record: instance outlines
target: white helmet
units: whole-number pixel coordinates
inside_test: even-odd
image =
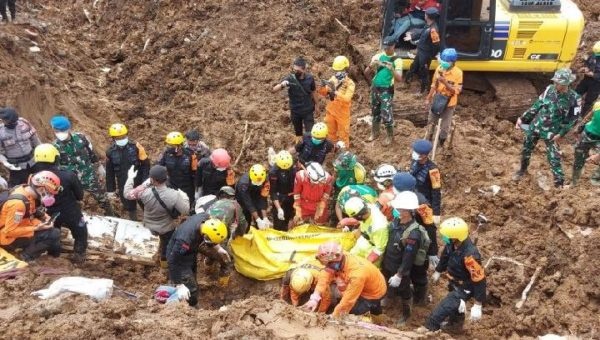
[[[392,180],[397,171],[394,166],[393,166],[389,164],[382,164],[374,171],[373,176],[375,181],[379,183],[383,183],[387,180]]]
[[[393,200],[391,201],[391,205],[394,209],[413,210],[417,209],[419,207],[418,198],[414,192],[410,191],[404,191],[397,194]]]
[[[311,162],[307,164],[306,169],[309,178],[312,183],[316,183],[321,182],[325,180],[326,176],[325,170],[323,168],[319,163],[315,162]]]

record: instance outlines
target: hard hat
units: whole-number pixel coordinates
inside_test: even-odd
[[[592,110],[592,112],[595,112],[600,111],[600,100],[597,100],[594,104]]]
[[[202,136],[198,130],[194,129],[192,129],[185,133],[185,138],[189,141],[197,141],[203,138],[202,137]]]
[[[333,165],[336,170],[349,170],[353,169],[357,162],[357,158],[355,154],[349,151],[343,151],[343,152],[339,154],[337,158],[334,160]]]
[[[458,217],[452,217],[443,221],[440,226],[440,234],[445,237],[449,239],[456,239],[462,242],[468,237],[469,232],[469,228],[466,222],[462,219]]]
[[[220,188],[219,193],[219,194],[223,194],[229,196],[235,196],[235,190],[230,186],[224,186]]]
[[[109,133],[110,137],[121,137],[127,135],[128,131],[127,127],[123,124],[119,123],[114,123],[116,124],[111,125],[109,129]]]
[[[306,169],[309,179],[312,183],[316,183],[321,182],[325,180],[326,176],[325,170],[323,168],[319,163],[315,162],[311,162],[306,165]]]
[[[313,283],[314,279],[312,273],[309,269],[303,268],[296,268],[292,273],[290,279],[290,288],[298,294],[302,294],[309,291]]]
[[[592,49],[595,56],[600,56],[600,41],[596,41],[598,42],[594,42],[596,43],[594,44]]]
[[[568,86],[569,85],[574,81],[575,81],[576,77],[572,72],[570,68],[562,68],[558,70],[557,70],[551,80],[555,82],[560,85]]]
[[[430,8],[425,9],[424,13],[430,17],[435,18],[439,16],[439,10],[437,8],[433,7],[428,7]]]
[[[386,37],[382,42],[382,44],[385,48],[385,46],[389,47],[391,46],[395,46],[396,42],[396,40],[394,38],[390,37]]]
[[[259,183],[261,184],[265,182],[267,175],[266,170],[263,165],[259,164],[255,164],[250,168],[249,173],[249,177],[252,183]]]
[[[412,146],[413,150],[417,153],[421,155],[426,155],[430,153],[433,147],[432,143],[428,140],[423,139],[419,139],[414,142]]]
[[[291,154],[287,151],[285,150],[281,150],[275,157],[275,163],[280,169],[287,170],[291,168],[293,164],[293,158]]]
[[[336,71],[342,71],[344,70],[350,66],[348,58],[340,55],[340,56],[335,57],[332,65],[332,69]]]
[[[388,180],[392,180],[396,174],[398,172],[397,171],[394,166],[393,166],[389,164],[381,164],[374,172],[373,176],[375,181],[379,183],[382,183]]]
[[[184,143],[185,139],[185,137],[180,132],[174,131],[167,134],[165,140],[166,143],[172,145],[179,145]]]
[[[447,48],[442,51],[441,56],[440,55],[441,60],[448,62],[454,62],[457,60],[458,54],[457,56],[457,51],[453,48]]]
[[[40,144],[35,148],[34,153],[34,162],[50,163],[54,163],[56,161],[56,157],[60,156],[59,152],[54,145],[47,143],[43,143],[45,144]]]
[[[341,244],[336,241],[328,241],[318,246],[317,256],[317,260],[318,259],[324,262],[328,262],[333,261],[333,262],[340,261],[343,255],[343,250]]]
[[[354,217],[358,216],[363,215],[368,211],[368,208],[366,204],[362,198],[358,197],[351,197],[344,205],[344,212],[350,217]]]
[[[390,201],[391,205],[394,209],[413,210],[417,209],[419,207],[418,198],[416,194],[412,191],[404,191],[397,194],[391,202]]]
[[[317,139],[324,139],[327,137],[328,133],[328,128],[326,124],[321,122],[316,124],[312,127],[311,134],[311,136]]]
[[[213,164],[216,168],[228,168],[230,165],[231,158],[226,150],[222,148],[218,148],[218,149],[213,150],[210,156],[210,159]]]
[[[68,118],[62,115],[56,115],[52,117],[50,121],[51,127],[55,130],[61,131],[65,131],[71,128],[71,124]]]
[[[394,189],[398,192],[409,191],[413,191],[416,186],[416,178],[407,172],[398,172],[393,178],[393,183]]]
[[[224,241],[227,237],[228,231],[226,225],[220,219],[210,218],[202,224],[200,229],[200,233],[206,236],[210,242],[214,244],[218,244]]]
[[[37,187],[44,187],[50,194],[56,195],[60,188],[60,180],[57,175],[50,171],[40,171],[30,177],[29,181],[29,185]]]

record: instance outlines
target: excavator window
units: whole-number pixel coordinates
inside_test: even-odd
[[[456,48],[460,53],[474,55],[480,54],[482,45],[482,39],[485,35],[486,27],[489,23],[491,15],[491,0],[447,0],[447,9],[445,31],[445,45]]]

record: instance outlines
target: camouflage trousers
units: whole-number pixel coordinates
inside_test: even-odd
[[[92,196],[105,211],[107,214],[112,215],[112,208],[106,194],[104,187],[100,183],[94,172],[90,174],[86,174],[80,178],[83,189],[91,194]]]
[[[373,123],[378,123],[382,122],[387,127],[393,126],[393,108],[392,104],[393,100],[393,88],[388,89],[376,88],[372,88],[371,91],[370,103],[371,107],[372,119]]]
[[[578,182],[585,164],[586,159],[588,156],[591,149],[596,148],[600,149],[600,139],[593,138],[584,130],[581,135],[579,142],[575,145],[575,152],[573,168],[573,177],[572,181],[574,185]],[[600,166],[598,166],[595,172],[592,176],[592,179],[597,181],[600,180]]]
[[[542,139],[546,145],[546,153],[547,159],[551,167],[551,171],[554,177],[554,185],[562,185],[564,182],[564,175],[561,163],[561,156],[557,144],[550,139]],[[532,152],[534,151],[536,145],[540,138],[539,134],[533,131],[526,132],[521,158],[521,169],[526,170],[529,165]]]

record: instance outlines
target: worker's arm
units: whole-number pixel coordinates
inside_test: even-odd
[[[433,224],[428,224],[424,226],[425,229],[431,241],[430,244],[429,248],[427,252],[427,255],[433,256],[437,256],[439,251],[439,249],[437,241],[437,229],[436,225],[432,223]]]
[[[572,106],[563,121],[560,128],[559,133],[560,136],[565,136],[581,118],[582,101],[580,97],[577,100],[576,105]]]
[[[397,273],[401,277],[405,277],[409,276],[415,260],[418,251],[420,247],[421,234],[418,229],[413,229],[404,241],[404,249],[401,263]]]
[[[398,57],[393,62],[393,66],[392,64],[394,79],[395,81],[400,82],[402,81],[402,59]]]
[[[377,256],[377,258],[381,257],[385,251],[389,236],[389,231],[387,227],[383,227],[373,232],[369,236],[374,246],[372,250]]]
[[[84,191],[81,183],[79,179],[75,173],[73,172],[69,172],[71,184],[72,184],[72,190],[76,200],[78,201],[82,201],[84,197]]]
[[[440,260],[438,264],[435,269],[436,272],[440,272],[441,273],[446,271],[448,266],[449,256],[452,245],[450,245],[446,244],[442,250]]]
[[[238,187],[239,199],[240,204],[244,207],[244,209],[250,212],[254,219],[260,218],[257,211],[257,207],[255,205],[249,192],[249,183],[238,183]]]
[[[32,136],[30,137],[30,141],[32,148],[34,148],[39,145],[41,144],[41,142],[37,133],[34,127],[33,126],[29,127],[33,130]]]
[[[485,274],[484,269],[481,264],[481,259],[477,256],[472,255],[464,257],[464,264],[466,268],[470,274],[471,280],[473,283],[473,296],[476,301],[481,304],[485,303],[486,295],[486,278]]]
[[[362,292],[363,291],[366,279],[365,277],[358,275],[352,275],[339,303],[335,308],[332,314],[335,317],[344,315],[349,313],[350,311],[356,303]]]
[[[189,197],[185,194],[181,195],[180,193],[177,197],[174,207],[182,216],[186,216],[189,214],[190,210],[190,206]]]
[[[346,102],[351,102],[353,96],[355,92],[355,84],[351,79],[347,78],[344,81],[344,85],[340,86],[340,90],[336,91],[336,98],[341,101]]]
[[[429,170],[429,175],[431,184],[432,192],[432,201],[431,203],[433,211],[434,216],[441,216],[441,176],[438,168],[433,169]]]
[[[281,82],[277,84],[272,88],[272,92],[276,92],[281,90],[283,89],[287,89],[289,86],[289,82],[288,77],[290,76],[286,76]]]
[[[150,161],[145,150],[141,144],[137,143],[136,144],[136,145],[138,149],[138,158],[140,162],[140,166],[136,178],[139,182],[140,183],[147,179],[149,176],[150,165]]]
[[[319,275],[317,279],[317,283],[314,292],[320,294],[318,295],[323,296],[330,289],[330,285],[334,278],[334,274],[333,271],[325,269],[325,270],[320,271]]]
[[[141,190],[134,190],[134,178],[132,177],[127,177],[125,184],[124,183],[123,195],[126,199],[131,200],[138,200],[141,193]]]
[[[4,205],[2,210],[6,210],[6,218],[4,222],[4,227],[0,228],[0,232],[2,235],[1,239],[6,240],[6,239],[29,238],[33,237],[36,226],[42,222],[36,219],[30,220],[25,217],[26,211],[25,204],[20,200],[9,200]]]
[[[107,151],[106,157],[107,161],[106,162],[106,191],[109,192],[115,192],[116,188],[116,184],[114,168],[109,154]]]

